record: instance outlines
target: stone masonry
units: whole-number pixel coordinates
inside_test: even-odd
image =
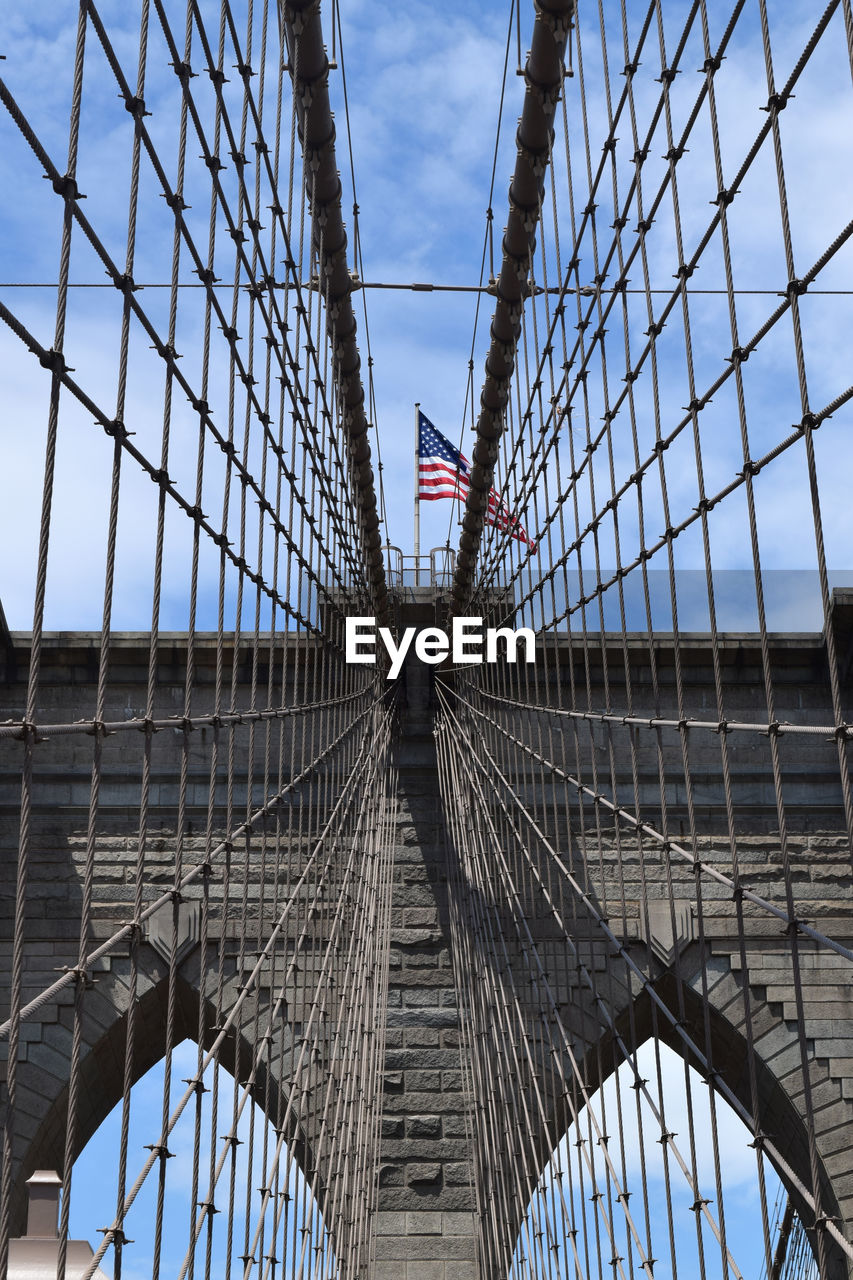
[[[374,1224],[375,1280],[472,1280],[478,1275],[471,1137],[474,1114],[466,1093],[448,906],[448,848],[437,783],[429,671],[408,667],[396,764],[400,780],[378,1210]],[[792,1000],[790,950],[775,924],[750,911],[746,979],[731,904],[722,892],[707,902],[705,946],[697,940],[691,888],[686,877],[682,895],[684,928],[677,944],[683,982],[695,994],[685,1013],[699,1043],[704,1033],[701,977],[707,975],[716,1068],[737,1095],[748,1102],[742,986],[749,982],[764,1124],[799,1177],[808,1182],[801,1055]],[[40,748],[37,839],[25,999],[35,995],[62,965],[73,963],[92,742],[75,736],[53,740]],[[853,1009],[848,962],[805,942],[800,949],[805,982],[807,1046],[821,1177],[827,1210],[849,1234],[853,1214]],[[853,938],[849,858],[840,835],[831,746],[789,738],[784,747],[797,891],[820,929],[849,944]],[[24,1211],[23,1180],[36,1168],[56,1168],[62,1159],[71,995],[41,1009],[25,1026],[20,1080],[27,1095],[16,1150],[19,1187],[17,1231]],[[138,808],[138,746],[117,735],[106,743],[101,809],[102,839],[112,853],[97,873],[95,937],[106,937],[128,913]],[[126,1006],[127,956],[119,951],[100,965],[84,1031],[81,1142],[86,1142],[121,1094],[122,1017]],[[734,764],[745,874],[757,891],[772,892],[778,850],[773,802],[760,752],[743,746]],[[70,634],[46,638],[42,719],[70,721],[88,712],[95,673],[96,637]],[[773,637],[773,657],[785,718],[828,716],[828,696],[821,636]],[[622,846],[626,906],[618,930],[665,1000],[673,1000],[673,940],[663,925],[649,938],[631,850]],[[572,1027],[593,1088],[599,1064],[607,1061],[607,1037],[579,992],[578,975],[562,962],[543,922],[536,922],[567,1024]],[[160,884],[169,883],[170,831],[174,828],[179,735],[159,735],[151,842],[151,875]],[[165,964],[150,933],[141,945],[142,1073],[163,1053]],[[0,971],[6,975],[15,853],[19,755],[10,749],[0,782],[2,857]],[[111,715],[140,705],[147,666],[147,636],[114,637]],[[725,644],[731,716],[755,714],[760,702],[754,637],[728,637]],[[726,853],[713,761],[700,755],[702,843],[709,859]],[[0,718],[20,717],[27,666],[28,636],[13,633]],[[181,637],[163,637],[158,687],[164,708],[179,709],[183,685]],[[203,981],[192,945],[182,963],[178,1013],[183,1033],[193,1035]],[[205,745],[200,739],[190,761],[190,840],[203,837],[207,791]],[[713,704],[707,640],[697,636],[685,655],[693,706]],[[638,1027],[650,1027],[646,997],[626,984],[614,1008],[624,1021],[630,1004]],[[591,932],[577,941],[591,969],[603,973],[608,957]],[[595,894],[605,902],[616,851],[605,846]],[[213,646],[196,648],[202,686],[212,672]],[[235,991],[241,979],[234,945],[228,952],[227,981]],[[644,756],[641,788],[654,794],[653,769]],[[523,1184],[532,1189],[540,1171],[533,1162],[520,1172]],[[284,1046],[273,1073],[285,1081],[290,1048]],[[671,668],[663,645],[659,654],[665,687],[671,690]],[[837,1250],[831,1253],[834,1277],[850,1271]],[[253,885],[249,911],[263,912],[258,885]],[[671,813],[676,832],[684,812],[674,794]],[[556,1097],[550,1102],[555,1127],[564,1122]],[[589,751],[603,751],[604,743],[592,733]]]

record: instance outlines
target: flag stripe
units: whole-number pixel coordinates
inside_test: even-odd
[[[443,498],[464,498],[470,489],[470,462],[435,427],[420,410],[418,416],[418,498],[426,500],[435,500]],[[510,512],[492,487],[488,496],[488,506],[485,514],[487,522],[510,533],[511,537],[527,544],[532,554],[536,549],[536,545],[516,518]]]

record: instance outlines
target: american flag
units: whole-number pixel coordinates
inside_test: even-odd
[[[464,498],[470,486],[470,463],[435,427],[420,410],[418,414],[419,497],[426,500],[457,497]]]
[[[418,414],[418,474],[419,478],[418,495],[421,499],[457,498],[464,499],[470,487],[470,462],[437,429],[419,409]],[[525,543],[533,554],[536,550],[536,546],[517,519],[511,514],[495,490],[491,488],[489,496],[488,522],[510,532],[510,536]]]

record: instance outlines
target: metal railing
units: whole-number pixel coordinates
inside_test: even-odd
[[[405,554],[397,546],[385,545],[388,586],[392,588],[416,587],[451,588],[455,566],[456,554],[454,550],[447,547],[434,548],[422,555]]]

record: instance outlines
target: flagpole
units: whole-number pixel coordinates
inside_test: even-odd
[[[414,545],[415,567],[415,586],[419,585],[420,530],[419,487],[419,418],[420,402],[415,402],[415,435],[414,468],[415,493],[414,498]]]

